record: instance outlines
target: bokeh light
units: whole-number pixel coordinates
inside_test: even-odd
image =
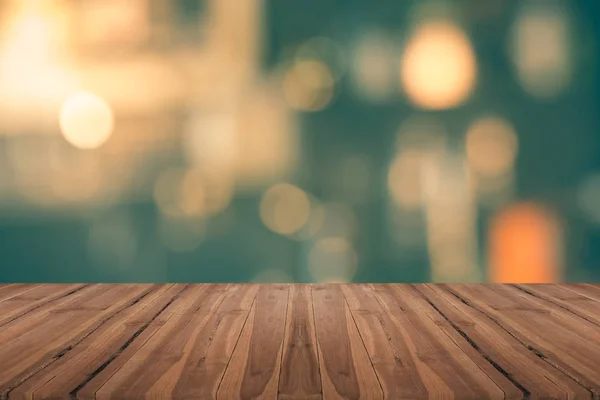
[[[4,2],[0,19],[0,122],[3,132],[22,133],[54,129],[57,111],[65,97],[77,88],[77,80],[73,75],[72,70],[66,63],[66,11],[56,2],[16,2]]]
[[[448,21],[438,20],[426,22],[418,25],[408,41],[402,57],[401,68],[401,81],[404,91],[411,102],[420,108],[437,110],[452,108],[458,106],[467,100],[474,88],[477,77],[477,64],[469,38],[459,27]]]
[[[108,0],[64,1],[0,0],[0,222],[0,239],[7,265],[25,265],[29,268],[4,268],[3,281],[54,278],[58,280],[271,281],[448,281],[600,279],[600,270],[592,268],[599,249],[600,201],[596,68],[598,36],[594,2],[552,0],[494,1],[494,5],[474,1],[429,0],[406,2],[385,1],[377,6],[351,1],[341,7],[310,2],[297,7],[290,2],[268,2]],[[548,278],[544,265],[560,270],[562,261],[559,217],[569,218],[569,248],[564,257],[568,269]],[[537,199],[526,210],[543,209],[544,217],[528,217],[532,212],[514,211],[525,199]],[[517,269],[528,269],[530,260],[536,275],[522,277]],[[547,256],[550,242],[560,250]],[[524,236],[524,246],[510,240]],[[554,204],[554,213],[539,204]]]
[[[296,119],[285,103],[277,89],[269,83],[264,87],[256,88],[252,95],[244,96],[243,101],[238,110],[235,163],[236,185],[241,189],[254,191],[279,181],[285,180],[296,167],[299,160],[300,139]]]
[[[556,2],[529,1],[523,2],[521,12],[512,28],[510,47],[518,78],[524,90],[532,96],[542,99],[550,99],[556,97],[566,89],[571,82],[573,71],[573,59],[569,18],[565,6]]]
[[[295,62],[286,72],[283,81],[283,92],[286,100],[290,107],[302,111],[318,111],[324,109],[329,104],[333,97],[335,85],[335,81],[329,68],[323,61],[307,59]]]
[[[295,52],[294,58],[297,62],[306,61],[319,60],[327,66],[328,70],[332,77],[336,82],[340,80],[346,72],[347,64],[344,51],[335,41],[328,37],[324,36],[318,36],[310,39],[299,46]]]
[[[437,120],[417,115],[409,118],[400,126],[396,145],[396,153],[389,167],[387,177],[387,184],[390,195],[395,204],[399,207],[406,210],[416,210],[422,207],[427,188],[428,171],[434,167],[440,156],[444,154],[446,145],[446,133],[444,128]]]
[[[59,121],[62,133],[66,140],[75,147],[83,149],[91,149],[99,147],[106,142],[112,133],[114,123],[114,119],[112,111],[109,105],[101,98],[92,93],[86,92],[80,92],[68,98],[61,108]]]
[[[141,0],[130,0],[126,1],[114,0],[90,0],[79,5],[77,17],[78,39],[88,46],[117,46],[121,48],[138,44],[147,39],[150,33],[148,2]]]
[[[428,171],[428,179],[426,197],[427,242],[431,265],[431,279],[435,282],[471,282],[481,280],[481,275],[477,260],[477,250],[476,221],[477,211],[472,192],[467,166],[462,158],[454,155],[446,155]]]
[[[237,149],[237,139],[238,129],[236,117],[233,112],[223,112],[207,114],[198,113],[192,116],[186,123],[184,129],[183,150],[189,162],[194,165],[224,173],[232,169]]]
[[[504,283],[551,283],[560,281],[562,274],[562,268],[563,244],[560,224],[552,214],[542,206],[534,203],[516,203],[501,211],[495,216],[490,225],[488,238],[490,278],[493,282]]]
[[[310,201],[308,195],[301,189],[288,183],[283,183],[272,186],[263,195],[260,204],[260,215],[263,222],[270,230],[283,235],[289,235],[298,231],[305,225],[309,218],[310,212]]]
[[[162,171],[155,182],[153,194],[156,205],[163,214],[172,217],[207,217],[215,215],[225,209],[232,200],[233,192],[233,187],[230,181],[209,174],[198,168],[185,169],[177,168],[171,168]]]
[[[318,282],[350,282],[357,271],[358,259],[356,254],[350,243],[346,239],[338,237],[327,237],[319,240],[315,243],[310,252],[308,258],[308,266],[311,276]]]
[[[485,117],[475,121],[467,130],[466,139],[466,154],[470,167],[479,174],[485,177],[496,177],[507,173],[513,168],[518,148],[518,139],[513,127],[506,121],[496,117]]]
[[[396,78],[394,57],[396,52],[395,46],[387,35],[374,31],[363,35],[357,42],[353,51],[352,66],[352,81],[358,95],[369,101],[376,103],[384,102],[390,99],[394,93]]]
[[[408,150],[401,153],[395,158],[390,166],[388,174],[388,187],[391,195],[398,206],[408,209],[412,209],[419,208],[422,204],[424,196],[423,191],[423,170],[428,160],[426,154],[417,150]]]

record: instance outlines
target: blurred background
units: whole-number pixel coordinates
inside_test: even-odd
[[[600,67],[598,63],[600,4],[597,0],[457,0],[451,1],[261,0],[0,0],[0,282],[228,282],[531,282],[600,281]]]

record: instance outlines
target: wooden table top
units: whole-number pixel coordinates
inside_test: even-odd
[[[582,399],[597,398],[600,393],[600,284],[549,285],[317,284],[191,284],[72,284],[50,285],[0,284],[0,390],[3,398],[67,399],[74,398],[237,399],[496,399],[507,398]]]

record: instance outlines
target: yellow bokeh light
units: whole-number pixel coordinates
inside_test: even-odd
[[[289,235],[298,231],[307,223],[310,213],[310,201],[308,195],[301,189],[290,184],[277,184],[265,192],[261,200],[260,207],[260,215],[263,222],[269,229],[277,233],[285,235]]]
[[[493,177],[500,176],[510,171],[513,167],[518,148],[518,140],[515,132],[511,125],[506,121],[502,119],[494,117],[485,117],[476,121],[469,127],[466,137],[466,151],[467,157],[470,167],[479,174],[485,177]]]
[[[86,149],[97,148],[107,141],[112,133],[114,123],[114,119],[112,111],[109,105],[101,98],[92,93],[86,92],[80,92],[70,97],[63,105],[61,109],[59,122],[63,135],[68,142],[77,148]]]
[[[416,106],[427,109],[448,109],[462,104],[469,96],[473,90],[477,76],[476,59],[468,36],[457,26],[449,22],[441,20],[424,23],[418,26],[409,40],[405,49],[401,64],[401,81],[405,92],[411,102]]]
[[[317,282],[350,282],[356,273],[357,269],[358,259],[356,254],[350,243],[346,239],[339,237],[326,237],[317,241],[311,250],[308,257],[308,268],[311,275]]]
[[[292,67],[288,69],[283,79],[283,90],[284,96],[289,106],[295,109],[303,111],[316,111],[324,109],[330,102],[333,97],[335,81],[329,68],[326,64],[317,60],[309,59],[295,62]]]

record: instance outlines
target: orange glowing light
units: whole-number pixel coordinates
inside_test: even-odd
[[[493,282],[502,283],[554,283],[559,281],[560,275],[561,253],[561,244],[560,228],[556,219],[549,213],[538,205],[531,203],[522,203],[511,206],[495,217],[491,225],[489,240],[490,277]]]

